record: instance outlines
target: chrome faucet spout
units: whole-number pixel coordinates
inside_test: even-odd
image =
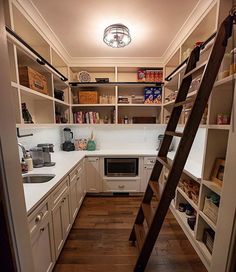
[[[27,153],[25,147],[20,143],[18,143],[19,147],[22,149],[23,157],[24,158],[28,157],[27,156]]]

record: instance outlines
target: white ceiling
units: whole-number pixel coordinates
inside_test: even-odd
[[[161,57],[194,8],[197,4],[199,0],[69,0],[65,1],[51,0],[32,0],[36,7],[72,57]],[[109,25],[116,23],[123,23],[130,29],[132,40],[131,44],[124,48],[115,49],[107,46],[103,41],[103,31]]]

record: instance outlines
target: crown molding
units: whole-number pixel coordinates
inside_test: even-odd
[[[189,35],[194,29],[202,20],[205,16],[213,7],[213,6],[217,4],[218,0],[200,0],[188,17],[185,22],[177,33],[172,41],[162,56],[164,63],[167,63],[170,59],[176,52]]]
[[[149,57],[143,57],[139,58],[131,57],[72,57],[69,65],[73,67],[78,66],[90,67],[98,65],[101,66],[126,66],[133,67],[137,66],[156,67],[163,67],[164,62],[162,57],[153,57],[155,58]]]
[[[34,4],[31,1],[27,0],[11,0],[11,1],[29,21],[39,33],[56,52],[62,57],[63,61],[69,65],[70,63],[71,57],[67,50],[66,50],[64,46],[57,36],[53,31]]]
[[[138,57],[140,58],[121,57],[72,57],[66,49],[60,40],[43,17],[37,8],[32,2],[31,0],[10,0],[23,14],[37,30],[40,34],[50,45],[62,58],[68,66],[82,66],[86,67],[99,65],[100,66],[142,66],[163,67],[166,62],[171,58],[181,45],[183,42],[193,30],[196,26],[219,0],[200,0],[183,25],[177,33],[172,41],[164,53],[161,57]]]

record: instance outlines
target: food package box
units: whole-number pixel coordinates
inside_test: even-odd
[[[80,90],[78,92],[78,96],[79,104],[97,104],[98,102],[98,92],[94,90],[90,91]]]
[[[154,103],[159,104],[161,104],[162,100],[162,87],[153,87],[153,99]]]
[[[19,67],[19,78],[20,84],[38,92],[48,95],[47,81],[46,77],[33,69],[27,66],[22,66],[24,67]]]
[[[146,70],[144,69],[139,69],[137,72],[137,76],[138,82],[145,82],[146,80]]]
[[[150,104],[154,102],[153,95],[153,87],[145,87],[144,92],[144,103],[146,104]]]

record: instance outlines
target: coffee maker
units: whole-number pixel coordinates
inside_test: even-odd
[[[63,151],[73,151],[75,150],[75,146],[73,142],[72,144],[73,134],[73,133],[70,128],[64,128],[64,138],[65,140],[63,144],[62,143],[62,147]]]
[[[44,166],[48,167],[56,165],[55,164],[55,162],[52,162],[51,159],[51,154],[49,154],[54,152],[53,148],[54,146],[55,145],[46,143],[44,144],[38,144],[37,146],[38,148],[42,148],[43,154]]]

